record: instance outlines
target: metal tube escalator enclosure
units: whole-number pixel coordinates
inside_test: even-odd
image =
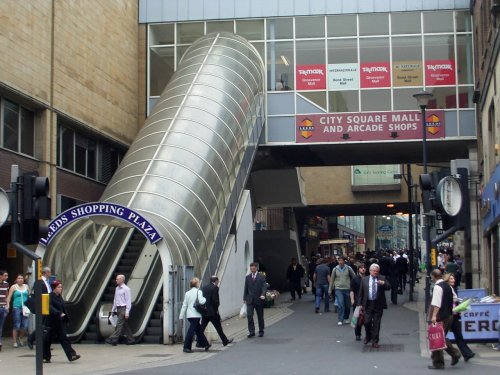
[[[194,266],[197,273],[204,270],[220,230],[224,215],[236,187],[240,184],[241,169],[249,147],[256,149],[257,143],[264,120],[264,65],[256,49],[242,37],[228,33],[214,33],[199,39],[190,46],[182,58],[175,72],[106,189],[101,200],[126,206],[138,212],[150,221],[161,234],[169,250],[173,264],[189,264]],[[101,224],[110,224],[105,217],[92,218]]]

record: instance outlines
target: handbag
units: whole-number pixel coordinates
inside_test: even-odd
[[[357,325],[359,326],[363,326],[365,322],[365,314],[363,309],[360,309],[359,314],[357,321]]]
[[[197,310],[200,314],[205,315],[207,314],[208,310],[206,304],[202,304],[199,302],[198,295],[199,290],[198,289],[196,299],[194,305],[195,310]]]
[[[446,348],[446,343],[443,325],[440,321],[434,324],[432,323],[428,325],[427,334],[429,349],[431,351],[435,351],[442,350]]]

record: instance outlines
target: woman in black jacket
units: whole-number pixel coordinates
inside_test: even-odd
[[[56,280],[51,284],[52,290],[50,294],[50,306],[49,315],[47,318],[45,323],[44,334],[43,359],[45,363],[50,363],[51,357],[51,344],[54,339],[58,339],[69,361],[74,361],[80,358],[72,347],[67,335],[67,324],[69,320],[62,295],[62,285],[60,281]]]

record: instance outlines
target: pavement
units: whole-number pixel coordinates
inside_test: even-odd
[[[229,338],[234,338],[234,343],[224,348],[215,332],[209,330],[208,337],[212,339],[212,348],[207,352],[201,349],[192,354],[182,353],[182,344],[166,345],[139,344],[132,346],[119,345],[114,347],[104,344],[75,344],[74,348],[81,357],[78,361],[68,362],[59,344],[53,344],[52,362],[43,366],[44,373],[53,375],[80,374],[114,374],[127,372],[134,373],[154,373],[166,367],[176,371],[171,373],[185,373],[180,370],[195,362],[201,365],[214,363],[213,358],[222,355],[239,355],[236,350],[231,351],[238,343],[256,339],[247,339],[247,321],[236,316],[223,322],[224,331]],[[397,306],[391,305],[384,315],[382,331],[387,332],[381,339],[382,344],[387,343],[396,348],[399,343],[413,353],[420,351],[420,360],[416,358],[416,367],[426,369],[430,356],[426,341],[426,326],[423,299],[424,293],[422,284],[416,284],[414,295],[415,302],[407,302],[408,295],[400,296],[401,303]],[[298,337],[290,337],[289,332],[286,340],[278,341],[279,326],[286,326],[284,330],[290,332],[290,324],[298,325],[315,316],[310,293],[304,295],[302,301],[290,302],[288,293],[281,294],[274,307],[265,309],[266,335],[264,339],[273,344],[273,351],[279,344],[292,345],[285,350],[301,351],[297,346],[307,345],[309,341],[316,338],[306,336],[311,329],[304,327],[297,327]],[[35,352],[26,347],[13,348],[11,339],[3,338],[3,349],[0,353],[0,369],[9,369],[17,375],[35,374]],[[500,352],[492,350],[491,344],[469,344],[477,356],[468,363],[500,368]],[[351,329],[345,326],[345,332],[338,336],[341,331],[337,331],[337,343],[349,341],[350,346],[353,342]],[[319,314],[329,321],[336,323],[336,314],[330,313]],[[274,339],[267,334],[268,330],[272,330],[276,324],[276,335]],[[264,353],[268,353],[271,347],[267,346]],[[248,350],[260,350],[254,346]],[[398,353],[387,353],[394,356]],[[369,355],[375,353],[362,353]]]

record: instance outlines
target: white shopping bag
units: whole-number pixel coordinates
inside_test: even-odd
[[[116,327],[118,319],[118,316],[113,314],[111,314],[108,316],[108,320],[109,324],[113,326],[114,327]]]
[[[246,318],[247,314],[247,305],[245,304],[243,304],[240,310],[239,317],[242,319]]]

